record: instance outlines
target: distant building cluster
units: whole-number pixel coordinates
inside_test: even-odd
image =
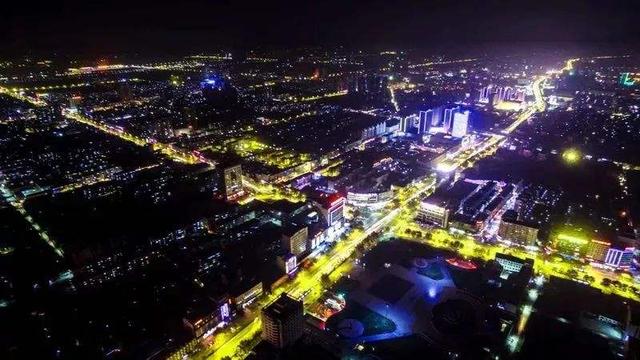
[[[404,133],[426,134],[449,133],[454,137],[459,138],[467,135],[470,131],[470,111],[466,110],[462,111],[460,106],[446,107],[448,106],[440,106],[435,108],[424,111],[420,111],[417,115],[412,115],[405,117],[401,120],[399,130]]]
[[[508,86],[499,86],[489,85],[479,90],[478,102],[482,104],[487,104],[499,109],[508,109],[517,110],[522,108],[526,95],[526,90],[521,88]]]
[[[447,228],[452,227],[461,231],[467,231],[473,233],[479,233],[486,228],[512,197],[517,188],[512,184],[502,184],[492,181],[473,182],[464,180],[458,180],[450,185],[439,188],[435,193],[422,200],[417,219],[427,224],[433,224],[440,227]]]

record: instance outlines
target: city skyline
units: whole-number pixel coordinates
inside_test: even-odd
[[[11,3],[2,15],[4,46],[0,51],[0,359],[335,360],[341,359],[536,360],[574,357],[587,360],[640,360],[640,60],[636,2],[561,1],[548,4],[494,1],[360,2],[217,2],[117,1],[96,3],[72,2]]]

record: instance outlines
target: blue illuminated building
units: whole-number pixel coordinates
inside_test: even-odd
[[[232,108],[238,103],[238,94],[235,88],[225,79],[221,76],[217,75],[210,75],[201,80],[201,88],[204,96],[208,103],[218,110],[227,110]]]
[[[226,84],[225,80],[221,77],[216,75],[208,75],[201,83],[201,88],[203,89],[216,90],[221,90],[225,88]]]

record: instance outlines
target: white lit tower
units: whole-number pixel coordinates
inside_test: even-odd
[[[468,133],[469,127],[469,110],[463,112],[457,111],[453,116],[453,124],[451,134],[454,137],[460,138],[464,136]]]

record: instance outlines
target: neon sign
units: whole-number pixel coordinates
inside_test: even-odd
[[[632,78],[632,73],[626,72],[621,74],[619,82],[619,83],[624,86],[630,87],[635,85],[636,83],[636,79],[638,78]],[[636,75],[638,74],[633,74],[634,75],[638,76]]]
[[[288,258],[285,262],[285,272],[290,275],[291,274],[297,269],[297,260],[296,256],[293,256],[292,254],[292,256]]]

